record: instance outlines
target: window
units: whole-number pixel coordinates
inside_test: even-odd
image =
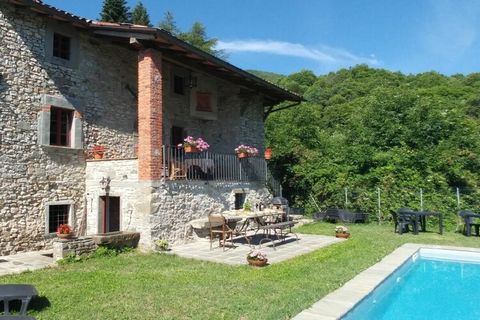
[[[244,193],[235,193],[235,201],[234,206],[235,204],[235,210],[239,210],[243,209],[243,206],[245,202],[246,196],[246,194]]]
[[[182,143],[183,143],[184,135],[184,128],[175,126],[172,126],[171,133],[171,140],[172,146],[176,146]]]
[[[174,75],[174,93],[182,95],[184,95],[184,90],[185,84],[184,77]]]
[[[57,33],[54,33],[53,38],[53,56],[56,57],[66,60],[70,60],[71,48],[71,38]]]
[[[59,205],[49,205],[48,210],[48,233],[54,233],[58,230],[57,229],[60,224],[68,224],[69,222],[70,206],[69,204],[61,204]]]
[[[56,107],[51,107],[50,112],[50,145],[63,146],[70,146],[70,140],[71,131],[73,116],[73,111]]]
[[[197,103],[196,110],[202,112],[212,112],[211,98],[211,94],[207,92],[197,92]]]

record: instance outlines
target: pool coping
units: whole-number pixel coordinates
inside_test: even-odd
[[[385,257],[379,262],[368,268],[354,277],[338,289],[330,293],[318,301],[309,308],[301,312],[291,319],[296,320],[330,320],[339,319],[344,316],[363,299],[382,283],[386,278],[400,267],[419,250],[423,248],[432,249],[440,249],[475,252],[480,252],[480,248],[461,247],[451,246],[407,243],[401,246]]]

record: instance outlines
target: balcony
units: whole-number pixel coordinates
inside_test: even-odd
[[[227,154],[208,151],[197,153],[186,153],[183,148],[167,146],[163,146],[162,150],[163,154],[163,168],[165,168],[164,175],[165,180],[193,180],[208,181],[231,182],[255,182],[267,184],[272,191],[276,194],[280,186],[270,174],[267,167],[267,163],[263,157],[256,156],[239,159],[236,154]]]

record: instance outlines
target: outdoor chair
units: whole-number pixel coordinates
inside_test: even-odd
[[[6,316],[0,316],[0,320],[37,320],[34,317],[18,315],[10,315]]]
[[[0,301],[3,301],[4,307],[4,318],[10,315],[9,302],[15,300],[21,301],[21,308],[19,314],[21,316],[25,316],[27,311],[28,305],[33,297],[38,295],[37,291],[32,285],[18,284],[6,284],[4,285],[0,285]]]
[[[472,226],[475,230],[475,234],[480,237],[480,223],[479,221],[475,222],[475,218],[480,218],[480,214],[477,214],[471,211],[461,211],[457,214],[463,219],[464,223],[464,234],[467,236],[471,236],[471,234]]]
[[[231,228],[228,224],[227,219],[223,215],[219,214],[210,214],[208,217],[210,232],[210,251],[214,248],[212,245],[214,240],[218,235],[219,241],[219,246],[223,247],[224,252],[226,247],[226,242],[229,240],[233,247],[233,241],[234,237],[238,236],[242,236],[247,242],[250,247],[250,240],[247,235],[246,231],[239,231],[234,229],[236,228]]]
[[[404,232],[408,232],[409,230],[409,226],[413,227],[412,228],[412,232],[417,230],[417,224],[415,216],[415,213],[412,209],[408,208],[401,208],[396,212],[392,213],[393,219],[395,224],[394,228],[394,232],[399,232],[397,233],[402,234]]]
[[[173,160],[170,164],[170,168],[169,179],[172,180],[186,179],[187,177],[187,175],[185,171],[181,166],[182,165],[176,164]]]

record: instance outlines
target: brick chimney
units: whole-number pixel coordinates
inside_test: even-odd
[[[138,64],[138,160],[139,180],[159,180],[162,176],[163,112],[162,85],[162,58],[161,53],[153,49],[144,49],[139,52]]]

